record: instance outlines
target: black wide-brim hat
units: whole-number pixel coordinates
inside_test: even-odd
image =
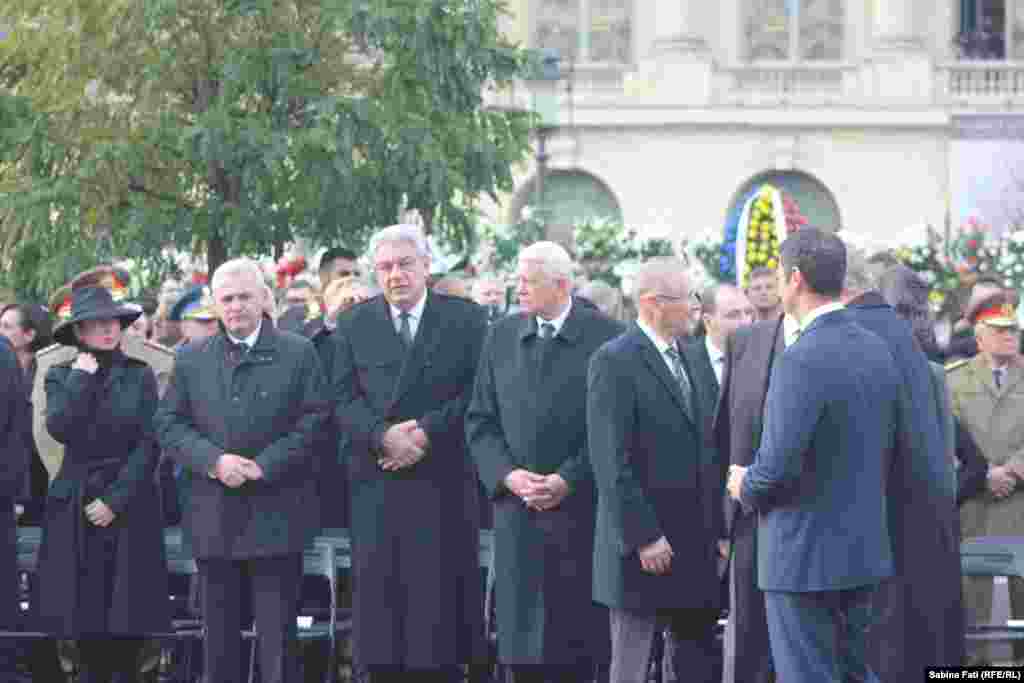
[[[71,346],[76,344],[76,338],[73,331],[74,324],[89,320],[102,320],[115,319],[119,320],[123,329],[129,326],[142,315],[142,308],[133,304],[119,304],[115,302],[109,289],[102,287],[82,287],[74,290],[72,294],[71,316],[56,327],[53,333],[54,340],[60,344]]]

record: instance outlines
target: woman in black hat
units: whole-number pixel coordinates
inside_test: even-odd
[[[76,359],[50,368],[45,377],[47,430],[66,447],[62,465],[48,492],[38,570],[40,588],[39,613],[45,627],[59,637],[78,639],[84,680],[93,683],[108,682],[120,671],[126,680],[134,680],[142,633],[167,630],[169,622],[161,512],[153,477],[157,454],[152,422],[157,403],[157,382],[150,366],[125,356],[119,348],[123,332],[142,312],[137,306],[115,304],[108,288],[87,286],[72,291],[72,316],[53,331],[56,342],[79,348]]]

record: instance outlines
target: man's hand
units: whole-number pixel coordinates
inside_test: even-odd
[[[116,514],[100,499],[95,499],[89,505],[85,506],[85,513],[88,519],[93,525],[101,527],[107,527],[114,521]]]
[[[527,503],[530,508],[539,511],[551,510],[557,508],[569,493],[569,485],[558,473],[544,476],[540,475],[543,481],[535,485]]]
[[[525,469],[516,469],[509,473],[504,480],[505,487],[523,501],[527,506],[531,505],[533,499],[541,495],[546,489],[546,477],[529,471]]]
[[[72,366],[73,369],[81,370],[90,374],[94,374],[98,369],[98,362],[96,358],[93,354],[85,352],[79,352]]]
[[[748,468],[735,465],[730,465],[727,487],[730,497],[739,502],[743,482]]]
[[[219,457],[213,472],[214,477],[230,488],[237,488],[243,485],[246,481],[259,479],[263,477],[262,467],[254,461],[235,454],[225,453]]]
[[[638,552],[642,567],[645,572],[657,575],[663,575],[669,572],[673,555],[672,549],[666,538],[663,536],[653,543],[640,548]]]
[[[730,550],[730,541],[727,539],[721,539],[717,541],[717,547],[719,555],[723,560],[729,558]]]
[[[418,462],[425,456],[426,450],[416,443],[421,440],[426,441],[426,437],[414,419],[405,422],[393,425],[386,431],[383,438],[384,456],[378,460],[379,466],[386,471],[396,471],[410,466]]]
[[[989,490],[996,499],[1003,499],[1012,494],[1016,484],[1016,480],[1012,472],[1006,466],[998,466],[989,468],[987,481]]]

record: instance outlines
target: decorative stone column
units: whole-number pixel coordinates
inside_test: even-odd
[[[656,23],[655,40],[652,52],[656,55],[665,53],[678,54],[703,54],[707,52],[706,41],[694,29],[697,0],[652,0],[651,5],[654,9]]]
[[[711,53],[704,38],[699,30],[698,12],[716,12],[716,3],[709,3],[704,0],[645,0],[634,5],[636,12],[647,11],[653,14],[655,30],[653,43],[649,50],[649,57],[641,63],[642,76],[649,85],[648,91],[653,98],[661,102],[693,106],[707,105],[711,102],[713,79]]]
[[[880,105],[929,105],[932,101],[935,88],[935,76],[932,57],[927,50],[919,26],[915,0],[874,0],[874,42],[873,57],[865,65],[867,81],[873,84],[869,91]]]

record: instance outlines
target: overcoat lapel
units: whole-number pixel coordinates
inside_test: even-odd
[[[432,356],[440,340],[442,327],[434,296],[428,292],[425,306],[412,346],[406,355],[392,398],[389,413],[397,407],[408,390],[415,384],[424,368],[430,365]],[[391,335],[404,351],[404,346],[399,339],[392,323]],[[390,308],[382,297],[388,319],[390,323]]]
[[[755,416],[754,423],[754,445],[755,451],[759,444],[763,427],[764,408],[766,401],[773,367],[785,350],[785,343],[783,318],[780,317],[770,343],[757,343],[758,340],[750,340],[753,344],[751,361],[752,367],[760,369],[762,373],[756,385],[759,399],[758,403],[761,407]]]
[[[670,371],[667,364],[651,341],[643,331],[637,327],[636,332],[642,348],[644,360],[651,370],[658,378],[669,392],[677,405],[681,414],[686,418],[695,432],[700,433],[699,424],[699,402],[695,394],[695,390],[690,402],[693,415],[689,414],[686,409],[686,404],[679,384]],[[689,376],[694,377],[684,358],[682,362]]]

